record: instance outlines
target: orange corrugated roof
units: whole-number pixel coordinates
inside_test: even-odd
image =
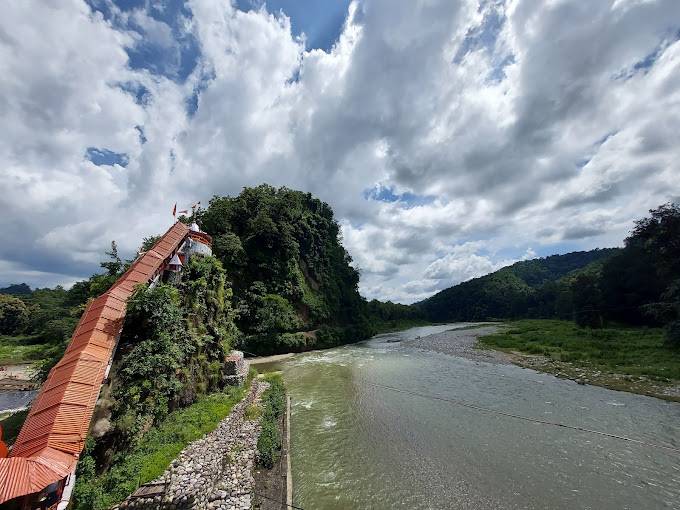
[[[187,226],[177,221],[161,238],[153,248],[138,258],[108,291],[91,302],[81,317],[63,357],[50,372],[40,392],[34,401],[25,422],[8,458],[0,459],[0,504],[14,498],[39,492],[51,483],[63,479],[73,471],[83,447],[105,372],[123,324],[126,302],[137,284],[150,281],[162,268],[165,262],[179,247],[190,231]]]

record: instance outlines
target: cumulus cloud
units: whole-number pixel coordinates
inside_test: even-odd
[[[304,39],[293,34],[286,13],[268,13],[265,6],[244,13],[226,0],[204,0],[162,10],[155,4],[126,10],[109,0],[71,0],[54,5],[27,1],[4,5],[0,25],[0,108],[4,121],[0,138],[0,174],[3,242],[0,248],[0,284],[28,280],[35,285],[71,282],[96,270],[99,255],[113,238],[129,256],[143,237],[169,227],[171,205],[240,191],[240,187],[265,182],[311,191],[332,205],[341,223],[344,241],[362,273],[361,290],[366,296],[410,302],[532,254],[619,244],[634,221],[650,208],[680,195],[677,164],[680,148],[673,137],[680,126],[680,3],[674,0],[582,2],[578,0],[352,1],[336,44],[328,51],[306,48]]]

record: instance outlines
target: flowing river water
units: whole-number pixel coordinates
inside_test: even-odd
[[[412,329],[344,347],[299,355],[269,367],[282,370],[292,398],[292,463],[295,505],[305,509],[486,508],[617,509],[680,508],[680,453],[570,429],[526,421],[453,403],[449,400],[551,422],[558,422],[680,448],[680,404],[586,385],[510,365],[419,349],[420,337],[457,328],[455,324]],[[401,392],[396,389],[447,399],[438,400]]]

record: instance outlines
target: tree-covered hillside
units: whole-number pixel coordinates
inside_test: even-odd
[[[422,311],[429,320],[436,321],[448,321],[500,319],[526,317],[543,318],[570,318],[573,311],[573,301],[569,283],[581,272],[598,271],[604,261],[616,253],[619,249],[597,249],[590,251],[583,251],[518,262],[487,275],[467,281],[442,291],[414,306]]]
[[[351,258],[341,243],[339,226],[330,207],[308,193],[262,185],[254,188],[245,188],[237,197],[214,197],[206,210],[200,211],[197,219],[202,228],[213,236],[213,251],[222,263],[233,286],[237,325],[242,334],[240,345],[248,352],[257,353],[280,352],[330,346],[367,337],[372,331],[369,325],[366,303],[358,292],[359,273],[351,265]]]

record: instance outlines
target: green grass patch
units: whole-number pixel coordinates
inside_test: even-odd
[[[139,444],[129,451],[118,453],[107,471],[97,476],[94,472],[94,460],[87,454],[82,457],[78,467],[78,476],[75,491],[76,509],[106,509],[123,500],[143,484],[153,480],[160,476],[186,445],[214,430],[219,423],[245,395],[249,384],[240,388],[231,388],[225,392],[212,394],[202,397],[192,405],[172,413],[162,422],[144,435]]]
[[[281,431],[279,425],[280,418],[285,411],[286,405],[286,392],[282,377],[280,373],[269,373],[263,377],[270,383],[270,387],[262,394],[262,414],[261,423],[262,429],[257,442],[258,458],[260,465],[266,468],[271,469],[279,458],[282,445]]]
[[[660,328],[609,327],[600,329],[580,328],[571,322],[555,320],[522,320],[508,323],[505,330],[481,337],[481,345],[502,350],[544,355],[556,360],[578,364],[586,364],[617,373],[636,376],[645,376],[658,380],[680,380],[680,350],[675,350],[664,345],[665,339],[664,330]]]
[[[248,420],[254,420],[260,417],[261,413],[262,415],[262,410],[260,406],[256,404],[250,404],[245,410],[244,415],[247,421]]]
[[[25,363],[43,359],[47,354],[51,346],[45,343],[41,343],[42,340],[40,335],[20,335],[14,336],[0,335],[0,364],[10,364]]]

